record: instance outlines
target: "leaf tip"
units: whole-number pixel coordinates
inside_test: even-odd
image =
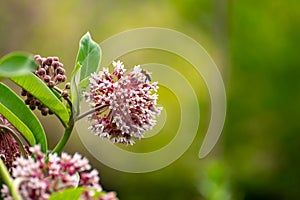
[[[86,37],[91,38],[91,35],[89,31],[85,34]]]

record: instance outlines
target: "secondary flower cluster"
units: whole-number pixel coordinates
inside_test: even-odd
[[[22,154],[20,146],[12,135],[13,133],[10,132],[10,130],[14,132],[18,138],[20,134],[15,128],[15,127],[10,124],[7,119],[3,117],[4,116],[0,114],[0,159],[2,159],[9,171],[10,172],[11,172],[13,165],[14,160]],[[23,146],[24,152],[27,156],[29,153],[29,147],[27,146]]]
[[[34,56],[35,60],[38,62],[39,66],[36,72],[35,73],[38,77],[46,83],[49,87],[53,87],[65,81],[66,80],[65,71],[61,62],[59,62],[59,58],[57,57],[51,57],[43,58],[39,55],[35,55],[37,56]]]
[[[40,200],[44,200],[49,199],[50,195],[56,192],[69,188],[79,187],[82,186],[89,190],[81,195],[81,199],[89,200],[93,199],[94,191],[102,191],[99,181],[98,171],[94,169],[90,171],[91,167],[88,160],[77,153],[73,156],[63,153],[59,156],[56,154],[50,154],[46,162],[46,156],[41,152],[39,144],[30,148],[30,150],[33,154],[34,158],[30,157],[27,158],[19,157],[14,162],[15,167],[13,168],[12,175],[14,182],[17,186],[19,193],[24,200],[29,200],[33,199]],[[97,199],[101,200],[117,200],[116,196],[114,192],[106,193]],[[6,200],[11,200],[12,198],[9,193],[7,186],[5,184],[1,192],[2,192],[2,197]]]
[[[65,73],[65,69],[63,68],[63,64],[60,62],[58,57],[51,57],[43,58],[39,55],[35,55],[34,58],[37,61],[38,65],[38,69],[33,73],[37,76],[49,86],[47,87],[53,87],[63,82],[65,82],[66,78]],[[28,92],[26,90],[22,89],[21,94],[22,96],[26,96],[25,103],[33,110],[37,107],[41,112],[43,115],[52,114],[52,112],[44,105],[38,100],[34,97]],[[64,97],[68,96],[68,93],[66,89],[69,89],[69,85],[68,82],[65,86],[65,90],[60,94]]]
[[[156,94],[158,87],[156,82],[150,84],[150,75],[138,65],[134,67],[134,70],[125,75],[125,71],[123,63],[119,61],[112,63],[114,69],[113,73],[109,73],[108,68],[103,68],[103,71],[91,75],[89,87],[90,91],[84,94],[86,100],[95,111],[89,119],[93,122],[89,128],[97,135],[104,138],[108,138],[113,142],[134,145],[134,138],[139,139],[143,137],[145,132],[153,127],[156,123],[156,117],[159,115],[162,108],[156,106],[158,94]]]

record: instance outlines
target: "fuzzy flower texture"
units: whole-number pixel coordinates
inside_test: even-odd
[[[11,131],[18,137],[22,136],[21,135],[13,125],[9,123],[9,122],[1,113],[0,116],[0,159],[2,159],[6,166],[9,171],[10,172],[11,172],[13,165],[14,160],[22,154],[22,148],[15,139],[12,135]],[[25,155],[29,155],[29,150],[27,145],[23,145],[23,147]]]
[[[80,199],[88,200],[92,200],[95,193],[102,191],[99,181],[98,171],[94,169],[90,171],[91,167],[88,160],[77,153],[71,156],[66,153],[62,153],[60,157],[56,154],[50,154],[48,162],[46,162],[46,156],[42,153],[39,144],[33,147],[30,147],[30,151],[34,156],[35,158],[29,156],[28,158],[18,157],[14,162],[14,167],[12,171],[12,176],[15,184],[17,185],[19,193],[24,200],[46,200],[50,198],[51,194],[61,191],[68,188],[80,187],[81,186],[87,188],[87,191],[83,193]],[[97,198],[99,200],[118,200],[114,192],[109,192]],[[4,184],[1,192],[4,200],[12,200],[7,186]]]
[[[116,143],[121,143],[133,145],[134,143],[134,138],[139,139],[143,138],[144,134],[156,124],[156,117],[159,115],[162,108],[156,106],[158,94],[156,94],[158,87],[156,82],[151,83],[151,78],[149,73],[138,65],[133,68],[135,69],[125,75],[125,71],[123,63],[119,61],[112,63],[114,70],[111,74],[106,67],[98,73],[93,73],[90,79],[89,92],[84,93],[86,100],[95,111],[90,117],[91,125],[89,128],[94,134],[103,138],[107,138]]]

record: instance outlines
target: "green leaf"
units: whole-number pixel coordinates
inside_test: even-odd
[[[74,117],[76,117],[80,112],[79,101],[80,103],[80,95],[78,89],[79,79],[80,73],[79,75],[81,66],[79,62],[78,62],[75,67],[71,74],[71,80],[70,84],[71,94],[71,99],[73,107]]]
[[[3,181],[6,186],[8,187],[11,194],[14,200],[20,200],[22,199],[20,195],[19,196],[18,191],[15,185],[14,184],[12,179],[3,161],[2,160],[1,158],[0,161],[0,172],[1,182]],[[1,199],[1,195],[0,197]]]
[[[58,98],[61,102],[63,98],[62,97],[60,93],[61,92],[59,92],[53,88],[50,88],[50,89],[57,98]]]
[[[32,146],[37,143],[36,142],[36,141],[33,134],[29,128],[9,109],[4,105],[5,104],[0,103],[0,113],[24,136],[31,146]]]
[[[32,71],[36,70],[37,66],[33,56],[25,53],[15,52],[16,53],[11,53],[3,57],[0,61],[0,77],[10,77],[17,76],[32,72]]]
[[[30,73],[25,75],[16,77],[12,77],[11,80],[26,90],[38,99],[49,108],[52,112],[56,114],[66,128],[69,120],[69,114],[65,106],[48,87],[46,84],[35,75],[32,73]]]
[[[81,81],[80,82],[78,86],[78,89],[79,87],[81,92],[80,92],[82,95],[82,91],[86,90],[86,89],[90,82],[90,77],[87,77]]]
[[[81,195],[84,191],[85,189],[80,187],[78,188],[69,188],[59,192],[53,194],[49,199],[50,200],[75,200],[79,199]]]
[[[2,83],[0,83],[0,113],[20,132],[26,139],[31,145],[40,144],[43,152],[47,152],[47,141],[45,133],[42,126],[39,121],[30,109],[24,104],[23,100],[5,85]]]
[[[89,32],[88,32],[81,38],[79,47],[78,56],[77,54],[76,64],[79,62],[81,66],[80,77],[79,81],[80,81],[90,76],[91,73],[96,72],[99,66],[101,57],[101,49],[99,45],[91,39]]]
[[[73,104],[74,116],[75,118],[80,112],[80,110],[79,103],[83,92],[86,88],[89,83],[89,78],[92,73],[97,71],[101,60],[101,49],[99,45],[91,39],[90,33],[86,33],[81,39],[80,41],[78,55],[77,54],[76,64],[74,69],[71,75],[71,99]]]
[[[72,73],[71,82],[71,91],[72,101],[74,108],[73,108],[75,112],[74,117],[76,117],[80,112],[79,103],[82,96],[83,91],[85,90],[89,83],[89,78],[92,73],[97,71],[99,67],[101,59],[101,49],[99,45],[95,42],[92,39],[89,33],[87,33],[80,39],[79,49],[76,61],[76,65]]]

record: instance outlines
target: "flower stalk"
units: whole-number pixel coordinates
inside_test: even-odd
[[[0,175],[3,180],[4,184],[5,183],[9,190],[14,200],[22,200],[22,199],[19,194],[13,183],[13,181],[3,161],[2,160],[1,158],[0,161]]]
[[[101,110],[109,106],[107,105],[101,105],[97,106],[93,109],[87,111],[83,113],[77,117],[76,116],[75,121],[77,121],[91,114],[93,114],[93,113],[98,111],[101,112]]]
[[[60,153],[68,141],[71,135],[72,131],[74,127],[74,125],[75,121],[74,123],[73,113],[71,111],[71,113],[68,125],[65,129],[65,131],[62,137],[52,151],[52,153]]]

